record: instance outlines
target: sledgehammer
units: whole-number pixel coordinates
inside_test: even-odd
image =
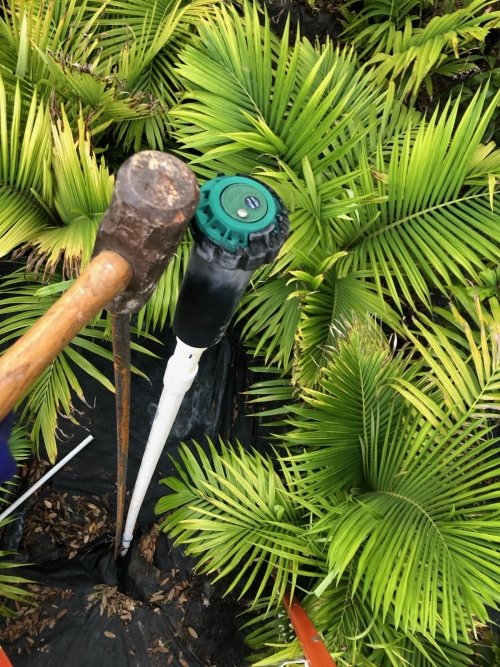
[[[100,225],[91,262],[71,287],[24,336],[17,341],[0,359],[0,423],[59,353],[104,306],[112,313],[114,362],[117,399],[118,478],[117,491],[117,546],[119,540],[124,509],[128,442],[130,379],[129,314],[138,312],[147,302],[166,267],[173,256],[199,201],[199,190],[194,174],[183,162],[171,155],[155,151],[145,151],[134,155],[123,164],[118,173],[111,203]]]

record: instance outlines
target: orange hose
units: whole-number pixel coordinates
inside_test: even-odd
[[[337,667],[335,663],[322,640],[305,611],[295,596],[290,600],[290,595],[288,591],[283,595],[283,603],[288,614],[295,632],[300,643],[306,659],[310,667]]]
[[[0,647],[0,667],[13,667],[4,650]]]

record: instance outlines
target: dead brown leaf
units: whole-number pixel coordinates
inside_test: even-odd
[[[60,601],[69,599],[73,595],[73,591],[69,589],[54,589],[36,584],[30,584],[27,588],[38,596],[38,606],[23,606],[16,600],[15,607],[18,613],[17,617],[3,619],[0,629],[0,642],[13,642],[22,636],[35,637],[41,634],[45,628],[55,626],[58,619],[62,617],[67,610],[60,610]],[[52,604],[57,600],[59,604]]]

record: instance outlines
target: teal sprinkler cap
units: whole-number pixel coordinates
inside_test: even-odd
[[[249,244],[249,235],[260,232],[274,224],[277,230],[279,224],[277,218],[280,213],[279,203],[264,185],[253,179],[243,176],[220,176],[202,185],[200,203],[195,214],[196,223],[200,231],[215,244],[233,252],[240,248],[246,248]]]

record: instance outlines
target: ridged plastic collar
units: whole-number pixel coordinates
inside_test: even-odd
[[[207,182],[201,189],[201,198],[195,216],[198,229],[211,241],[229,251],[235,251],[239,248],[245,248],[249,246],[250,236],[263,231],[271,225],[278,226],[277,216],[280,212],[278,201],[263,184],[253,179],[243,176],[220,176]]]

